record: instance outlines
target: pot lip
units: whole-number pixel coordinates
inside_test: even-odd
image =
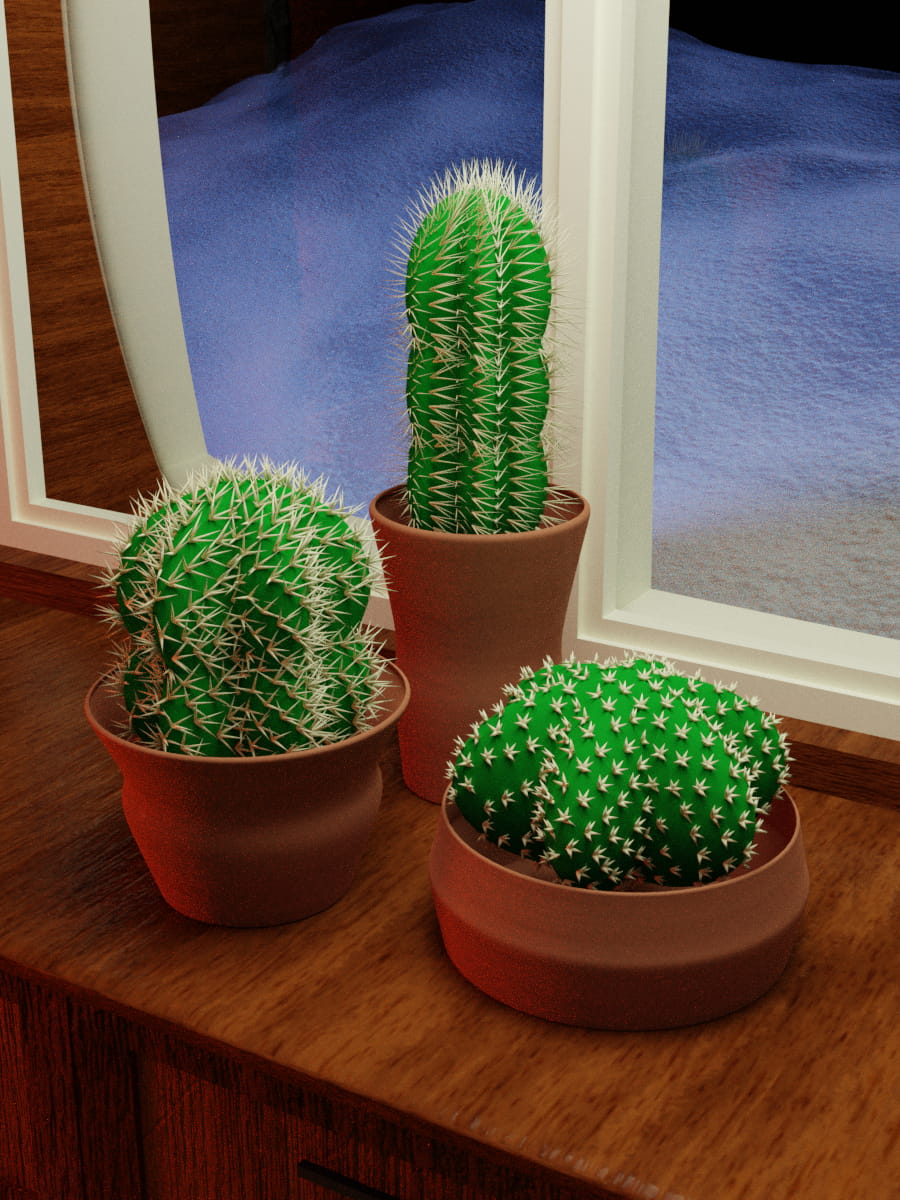
[[[106,726],[93,711],[93,701],[98,692],[105,686],[112,692],[117,690],[108,687],[113,671],[107,671],[92,684],[85,697],[83,708],[86,719],[95,732],[130,751],[136,751],[149,757],[189,764],[218,764],[245,769],[257,764],[277,764],[300,758],[311,759],[328,753],[338,747],[346,747],[372,739],[396,724],[408,706],[412,690],[408,678],[392,659],[384,659],[384,669],[401,685],[402,693],[397,703],[375,724],[342,740],[328,744],[274,754],[249,756],[216,756],[190,755],[161,750],[123,737]]]
[[[764,880],[766,873],[778,869],[788,855],[794,852],[801,837],[800,817],[795,802],[786,787],[782,787],[776,796],[787,803],[794,817],[794,827],[790,837],[780,851],[766,862],[743,873],[736,873],[696,886],[680,887],[663,887],[650,891],[621,891],[578,888],[520,873],[482,854],[461,837],[450,818],[451,807],[465,820],[445,790],[441,803],[439,819],[444,836],[449,835],[456,848],[493,878],[500,882],[505,879],[518,887],[529,888],[533,885],[566,895],[567,903],[607,904],[662,903],[696,902],[697,894],[710,895],[741,886],[743,881]],[[585,897],[583,902],[576,897]]]
[[[439,530],[429,530],[413,527],[384,513],[381,507],[384,501],[398,497],[406,489],[404,483],[389,487],[381,491],[370,501],[369,510],[370,520],[376,516],[381,524],[392,531],[404,531],[407,536],[427,540],[440,541],[451,539],[459,544],[484,542],[490,540],[496,543],[507,543],[544,537],[558,530],[569,527],[574,523],[587,523],[590,513],[589,503],[578,491],[564,487],[553,487],[559,496],[573,500],[580,505],[579,509],[555,525],[543,526],[528,531],[487,534],[458,533]]]

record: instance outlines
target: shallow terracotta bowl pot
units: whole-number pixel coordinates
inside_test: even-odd
[[[534,877],[535,865],[486,843],[445,796],[430,860],[432,894],[447,954],[463,976],[488,995],[526,1013],[571,1025],[618,1030],[660,1029],[698,1023],[737,1010],[763,995],[781,975],[797,938],[809,887],[798,813],[792,799],[784,791],[774,802],[752,866],[704,886],[633,892],[588,891]]]

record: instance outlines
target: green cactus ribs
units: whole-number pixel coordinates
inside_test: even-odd
[[[466,819],[490,841],[529,860],[547,864],[560,880],[571,885],[607,890],[635,882],[681,887],[711,881],[749,863],[766,813],[788,775],[789,747],[774,718],[730,689],[678,673],[668,660],[633,656],[624,661],[547,663],[540,671],[524,670],[520,682],[506,686],[507,699],[473,726],[470,737],[458,740],[455,759],[448,765],[449,793]]]
[[[276,753],[334,742],[365,728],[378,709],[380,662],[371,637],[360,629],[370,590],[371,558],[337,497],[328,500],[321,481],[312,481],[294,466],[278,467],[266,461],[221,464],[176,491],[167,484],[137,505],[134,526],[122,538],[117,559],[105,576],[117,599],[109,621],[128,635],[117,668],[133,737],[156,748],[183,754],[239,756]]]
[[[538,188],[501,164],[471,162],[449,171],[422,196],[406,231],[409,243],[406,267],[405,306],[409,336],[406,398],[411,432],[407,478],[407,498],[412,526],[453,532],[486,533],[532,530],[541,524],[548,493],[548,473],[544,431],[551,393],[546,342],[553,286]]]

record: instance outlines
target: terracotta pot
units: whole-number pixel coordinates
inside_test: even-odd
[[[409,684],[401,672],[386,662],[388,712],[374,727],[330,746],[254,758],[198,757],[163,752],[127,740],[112,731],[123,727],[124,713],[120,695],[101,678],[89,691],[84,708],[90,725],[123,774],[122,804],[129,827],[162,896],[176,911],[200,921],[229,926],[275,925],[307,917],[334,904],[349,889],[375,823],[383,789],[378,755],[409,700]]]
[[[410,679],[411,701],[398,729],[404,780],[413,793],[439,804],[446,786],[445,770],[457,735],[466,734],[480,712],[502,698],[502,685],[518,680],[520,666],[539,667],[547,656],[557,662],[562,656],[562,639],[567,605],[589,516],[588,502],[574,492],[565,492],[567,516],[563,523],[529,532],[491,535],[456,534],[410,528],[403,517],[402,486],[381,492],[371,503],[369,511],[385,570],[395,628],[397,663]]]
[[[706,1021],[744,1007],[767,991],[782,974],[799,933],[809,883],[797,809],[784,792],[775,801],[753,865],[714,882],[695,887],[623,892],[588,891],[535,877],[542,868],[484,842],[452,803],[445,800],[430,860],[432,892],[446,952],[461,974],[485,993],[518,1010],[560,1023],[613,1030],[663,1029]]]

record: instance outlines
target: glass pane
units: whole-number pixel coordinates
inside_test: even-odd
[[[262,15],[249,31],[259,59],[289,52],[295,57],[238,81],[208,100],[174,112],[169,98],[160,130],[173,251],[192,373],[208,450],[217,457],[250,454],[297,461],[314,474],[324,473],[352,504],[366,504],[373,494],[405,476],[403,381],[404,355],[399,343],[399,285],[392,266],[393,246],[406,205],[435,172],[469,157],[501,158],[536,176],[541,169],[544,5],[538,0],[477,0],[396,7],[375,3],[292,4],[269,3],[267,36]],[[181,65],[197,75],[196,48],[208,44],[209,27],[186,36],[194,50]],[[336,24],[311,44],[309,20],[324,16]],[[160,77],[162,54],[156,53],[159,98],[178,90]],[[182,0],[170,0],[179,20],[189,21]]]
[[[662,238],[655,462],[653,585],[659,589],[889,637],[900,637],[900,405],[897,392],[900,289],[897,260],[900,207],[900,76],[872,65],[835,66],[783,61],[722,49],[672,29],[670,43]]]

